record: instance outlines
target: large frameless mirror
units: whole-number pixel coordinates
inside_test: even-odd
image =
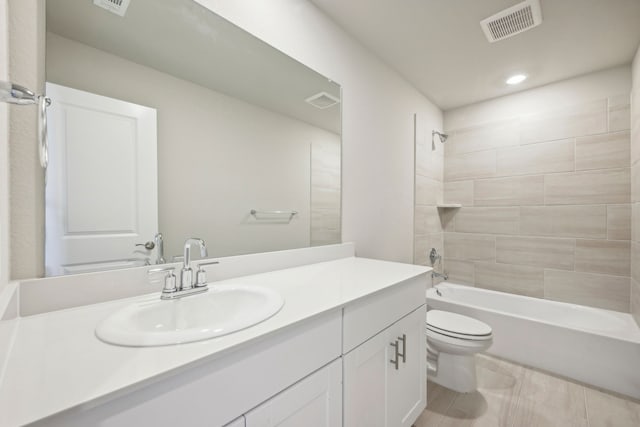
[[[53,101],[48,111],[49,133],[49,167],[47,171],[45,269],[48,276],[170,262],[181,254],[184,240],[194,236],[205,239],[210,257],[233,255],[340,243],[341,86],[259,40],[191,0],[134,0],[122,3],[126,8],[93,4],[101,1],[46,0],[46,93]]]

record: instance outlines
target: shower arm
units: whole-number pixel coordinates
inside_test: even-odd
[[[16,105],[32,105],[37,104],[39,112],[38,117],[38,132],[39,154],[40,163],[42,168],[46,169],[48,165],[48,150],[47,123],[46,108],[51,105],[51,99],[43,95],[39,95],[28,89],[20,85],[5,81],[0,81],[0,102],[10,103]]]
[[[443,143],[448,139],[449,135],[435,130],[432,130],[432,141],[433,143],[433,138],[436,134],[439,138],[441,143]]]

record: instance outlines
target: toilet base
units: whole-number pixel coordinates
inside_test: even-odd
[[[475,391],[477,387],[475,356],[474,354],[468,355],[459,355],[444,353],[440,352],[437,357],[437,367],[435,373],[429,371],[428,376],[429,380],[446,388],[462,393],[467,393]]]

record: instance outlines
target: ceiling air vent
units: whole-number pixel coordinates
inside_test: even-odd
[[[93,0],[94,5],[98,6],[120,16],[124,16],[131,0]]]
[[[493,43],[513,36],[540,25],[542,21],[541,9],[539,0],[528,0],[504,10],[481,21],[481,26],[489,42]]]
[[[325,109],[330,107],[340,102],[340,100],[334,96],[328,93],[324,92],[319,93],[314,95],[306,99],[305,101],[310,104],[317,108],[321,109]]]

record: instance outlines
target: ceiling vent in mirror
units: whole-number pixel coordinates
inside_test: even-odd
[[[317,108],[321,109],[325,109],[337,104],[341,101],[334,96],[328,93],[324,92],[319,93],[314,95],[306,99],[305,101],[310,104]]]
[[[481,21],[481,26],[489,42],[491,43],[505,39],[521,33],[542,24],[542,15],[539,0],[527,0],[502,11],[487,18]]]
[[[98,6],[120,16],[124,16],[131,0],[93,0],[94,5]]]

